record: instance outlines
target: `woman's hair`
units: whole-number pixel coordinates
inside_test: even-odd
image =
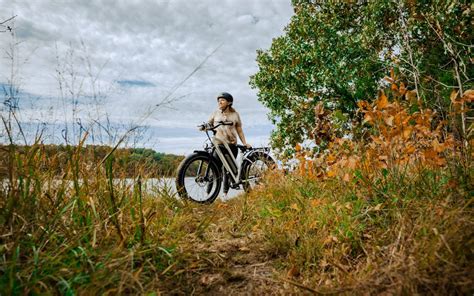
[[[229,107],[228,106],[230,112],[236,112],[236,111],[232,106],[231,104]]]

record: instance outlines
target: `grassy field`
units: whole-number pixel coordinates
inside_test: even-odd
[[[474,236],[472,166],[461,166],[456,162],[432,169],[425,167],[402,174],[395,170],[383,170],[378,174],[368,176],[364,172],[354,171],[349,178],[319,178],[308,174],[272,172],[257,190],[224,203],[219,201],[209,206],[202,206],[177,199],[168,188],[145,188],[146,170],[137,168],[135,182],[125,182],[127,173],[112,158],[92,166],[79,148],[70,147],[66,152],[66,169],[60,178],[53,172],[58,160],[46,154],[42,146],[36,145],[20,152],[10,145],[4,164],[9,168],[9,176],[0,192],[0,295],[34,294],[65,294],[69,295],[98,294],[247,294],[329,293],[359,294],[388,292],[394,294],[472,294],[474,290]]]

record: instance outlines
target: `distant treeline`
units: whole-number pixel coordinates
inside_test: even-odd
[[[8,177],[10,164],[14,163],[17,160],[10,161],[12,148],[18,152],[31,155],[32,159],[37,156],[46,158],[39,163],[42,163],[43,169],[59,176],[64,174],[69,162],[75,162],[78,154],[82,159],[79,163],[96,166],[112,151],[112,147],[108,146],[90,145],[82,147],[66,145],[41,145],[31,146],[16,146],[0,145],[0,177]],[[109,156],[113,160],[115,172],[123,176],[132,178],[137,176],[137,174],[143,174],[150,177],[173,176],[179,164],[184,157],[172,154],[157,152],[152,149],[142,148],[118,148]],[[81,153],[73,153],[79,149]],[[14,166],[18,167],[19,164],[15,163]],[[42,153],[36,153],[42,149]]]

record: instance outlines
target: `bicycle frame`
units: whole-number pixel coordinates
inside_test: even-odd
[[[235,184],[239,183],[240,181],[240,177],[241,173],[242,165],[238,165],[236,160],[228,144],[225,142],[216,137],[213,137],[210,139],[214,146],[214,148],[219,158],[227,171],[229,172],[232,177]],[[219,147],[222,147],[219,145],[223,145],[229,154],[229,157],[230,155],[232,161],[234,161],[234,165],[238,168],[237,173],[238,174],[234,174],[227,160],[221,151]]]

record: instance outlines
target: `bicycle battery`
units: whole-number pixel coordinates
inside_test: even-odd
[[[221,150],[222,153],[231,170],[234,175],[237,175],[238,171],[238,169],[237,167],[234,159],[230,152],[225,148],[223,147]]]

